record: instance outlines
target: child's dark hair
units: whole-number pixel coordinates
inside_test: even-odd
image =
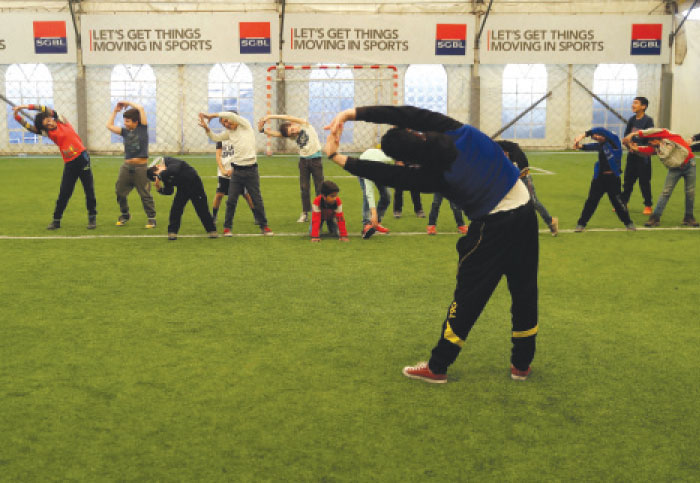
[[[647,106],[648,108],[649,102],[647,98],[642,96],[639,96],[634,98],[634,100],[636,100],[640,102],[645,108],[646,110]]]
[[[123,113],[123,117],[124,119],[128,119],[139,124],[141,123],[140,114],[139,110],[135,108],[132,108],[127,110]]]
[[[40,112],[35,116],[34,121],[34,126],[37,132],[41,133],[47,130],[46,129],[43,125],[43,121],[48,118],[51,117],[45,112]]]
[[[152,181],[155,181],[156,177],[156,175],[155,173],[157,169],[157,166],[152,166],[147,169],[147,178]]]
[[[333,193],[337,193],[339,192],[339,188],[337,184],[332,181],[327,180],[322,183],[320,191],[322,195],[327,196]]]
[[[284,122],[280,124],[279,128],[280,132],[283,137],[289,137],[290,135],[289,130],[291,127],[291,123],[289,122]]]

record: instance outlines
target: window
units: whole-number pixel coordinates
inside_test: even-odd
[[[253,94],[253,78],[251,70],[244,63],[229,63],[227,64],[215,64],[209,72],[208,83],[208,111],[214,113],[231,110],[235,110],[254,125]]]
[[[17,105],[38,104],[54,107],[53,95],[53,80],[50,72],[46,64],[11,64],[7,70],[5,84],[6,97]],[[11,106],[7,105],[6,110],[10,144],[39,144],[41,136],[27,131],[15,121]],[[50,139],[43,137],[43,144],[51,143]]]
[[[309,86],[309,122],[316,127],[321,143],[325,142],[327,132],[318,128],[328,124],[334,118],[337,113],[354,106],[354,79],[352,70],[343,66],[327,65],[326,68],[317,68],[311,70]],[[347,123],[344,127],[340,143],[352,143],[354,123]]]
[[[405,74],[404,83],[404,104],[411,105],[427,109],[445,114],[447,114],[447,75],[444,67],[439,64],[433,65],[418,64],[409,66]]]
[[[689,20],[700,20],[700,7],[695,7],[697,8],[692,9],[690,13],[687,18]],[[682,11],[682,15],[686,15],[688,12],[688,10]]]
[[[547,90],[547,73],[544,64],[507,64],[503,73],[502,102],[502,125],[507,125],[546,94]],[[546,119],[546,98],[514,124],[502,133],[503,139],[541,139],[545,137]]]
[[[119,101],[126,100],[139,104],[143,106],[147,116],[147,122],[149,137],[149,143],[154,143],[156,139],[156,91],[157,87],[155,74],[150,65],[121,64],[114,67],[112,71],[110,88],[112,109]],[[122,137],[112,133],[111,143],[122,143]],[[115,125],[122,125],[122,110],[115,119]]]
[[[637,91],[637,83],[638,77],[636,67],[632,64],[601,64],[596,69],[594,73],[593,92],[616,111],[626,118],[632,116],[631,106]],[[603,127],[622,137],[627,123],[622,121],[594,97],[593,102],[593,126]]]

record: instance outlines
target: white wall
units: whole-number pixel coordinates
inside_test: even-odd
[[[671,130],[686,136],[700,132],[700,21],[688,20],[685,24],[688,50],[683,64],[674,66],[674,75],[671,120]]]

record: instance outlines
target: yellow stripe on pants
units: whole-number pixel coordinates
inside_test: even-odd
[[[537,325],[531,329],[524,331],[513,331],[512,333],[512,337],[515,338],[521,338],[528,337],[534,335],[538,332],[538,325]]]
[[[460,339],[454,332],[449,322],[446,322],[446,326],[443,334],[443,338],[456,345],[461,348],[464,344],[464,340]]]

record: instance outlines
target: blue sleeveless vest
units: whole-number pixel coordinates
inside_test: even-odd
[[[512,188],[519,179],[519,171],[505,155],[501,147],[479,130],[464,124],[461,128],[444,133],[452,138],[459,153],[448,171],[444,172],[443,177],[449,187],[443,194],[449,199],[458,205],[467,215],[472,220],[484,217],[494,208]]]

